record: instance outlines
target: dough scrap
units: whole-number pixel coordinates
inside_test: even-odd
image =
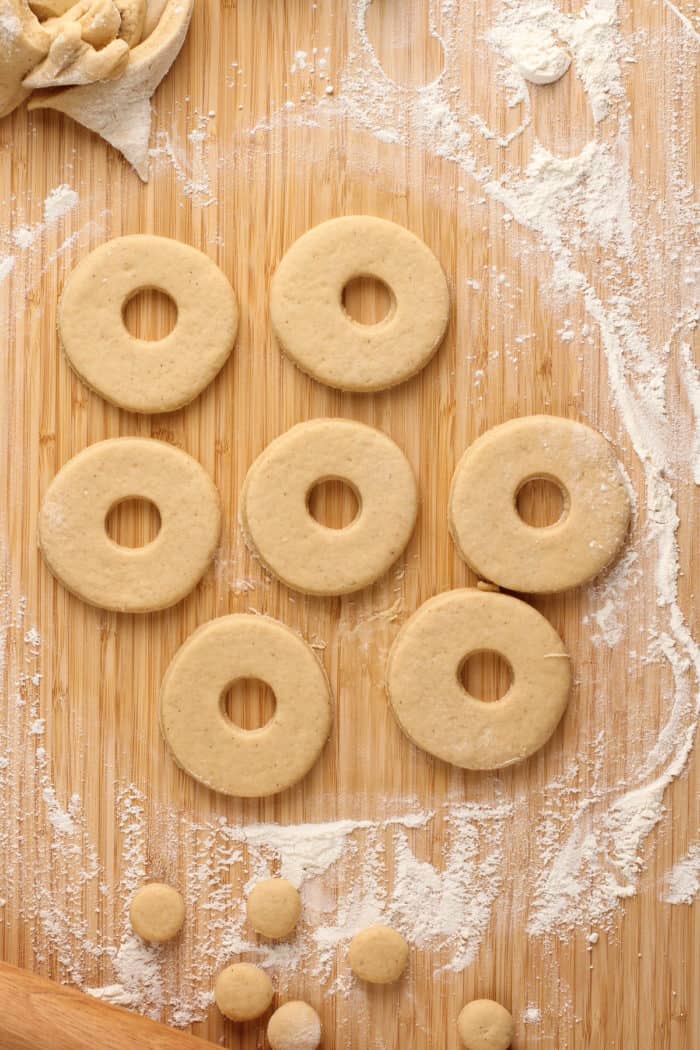
[[[387,926],[376,925],[363,930],[352,939],[349,949],[349,963],[356,976],[365,981],[375,984],[385,984],[397,981],[405,971],[409,955],[409,946],[401,934]]]
[[[72,85],[90,84],[115,78],[122,74],[128,61],[129,47],[123,40],[113,40],[99,50],[83,39],[80,21],[66,22],[52,41],[46,58],[25,77],[22,86],[28,89],[54,88]]]
[[[139,234],[111,239],[95,249],[72,270],[61,296],[58,312],[58,329],[62,346],[72,367],[92,389],[121,408],[140,413],[171,412],[189,403],[211,382],[229,357],[235,342],[238,324],[237,298],[226,276],[208,256],[193,247],[173,239]],[[131,335],[125,327],[123,313],[126,303],[141,290],[154,286],[174,299],[179,314],[173,331],[158,341],[143,341]]]
[[[449,289],[441,265],[429,248],[410,231],[393,222],[370,216],[356,215],[329,220],[307,231],[287,250],[271,282],[270,305],[272,325],[281,346],[300,368],[321,382],[346,391],[370,392],[388,388],[409,379],[425,366],[443,340],[449,317]],[[393,293],[394,306],[385,319],[374,325],[363,325],[352,320],[342,305],[343,290],[350,280],[367,275],[383,281]]]
[[[462,454],[452,481],[449,503],[450,530],[460,555],[480,577],[513,591],[536,594],[557,592],[583,584],[601,573],[619,553],[629,529],[630,503],[622,472],[610,444],[595,430],[579,422],[553,416],[537,415],[510,420],[487,431]],[[546,528],[535,528],[522,521],[517,510],[517,493],[527,481],[541,477],[557,483],[565,492],[565,511],[559,522]]]
[[[28,5],[24,0],[0,0],[0,118],[4,117],[22,103],[30,92],[22,83],[26,76],[47,54],[51,40]]]
[[[80,24],[81,39],[96,49],[103,48],[117,37],[120,25],[120,14],[113,0],[80,0],[62,14],[47,19],[42,23],[42,27],[54,40],[67,24],[76,22]]]
[[[143,35],[146,12],[146,0],[114,0],[119,10],[121,22],[119,33],[120,38],[126,42],[129,48],[133,48],[141,42]]]
[[[496,1001],[482,999],[472,1001],[465,1005],[459,1015],[457,1023],[458,1033],[465,1050],[509,1050],[514,1036],[514,1024],[512,1016],[508,1010]]]
[[[402,450],[384,433],[353,420],[318,419],[296,425],[267,446],[249,469],[241,495],[241,520],[248,540],[268,569],[295,590],[314,595],[337,595],[357,591],[381,577],[401,555],[413,532],[418,508],[417,484],[411,467]],[[331,478],[341,479],[355,488],[360,508],[357,518],[344,529],[329,529],[312,518],[307,501],[313,486]]]
[[[327,740],[332,722],[330,687],[323,668],[312,650],[301,638],[280,622],[252,614],[234,614],[209,621],[193,633],[175,654],[162,682],[160,698],[161,730],[176,762],[193,777],[214,790],[239,797],[263,797],[275,794],[301,781],[316,762]],[[223,694],[234,681],[252,677],[265,681],[276,695],[276,708],[273,718],[261,729],[246,731],[230,722],[222,707]]]
[[[256,932],[270,939],[283,939],[290,935],[295,928],[301,914],[302,906],[299,891],[285,878],[271,878],[257,883],[248,895],[246,906],[248,920]]]
[[[163,943],[177,936],[183,926],[185,917],[185,905],[183,897],[177,889],[166,884],[154,882],[143,885],[137,890],[130,905],[130,920],[133,930],[146,941],[156,943]]]
[[[182,48],[192,15],[195,0],[168,0],[157,26],[142,42],[130,50],[126,69],[118,80],[36,93],[28,103],[28,109],[49,108],[62,112],[99,135],[122,153],[143,181],[148,181],[148,153],[151,125],[151,98]]]
[[[180,601],[196,586],[214,557],[220,534],[220,503],[216,487],[198,462],[184,452],[159,440],[132,437],[111,439],[91,445],[67,462],[49,485],[40,510],[38,527],[40,547],[48,567],[66,588],[90,604],[110,610],[142,613],[166,608]],[[160,513],[161,527],[155,539],[142,548],[126,548],[115,543],[106,532],[105,521],[111,509],[121,501],[137,498],[153,501]]]
[[[316,1050],[321,1043],[322,1028],[319,1016],[308,1003],[301,1001],[290,1001],[278,1008],[270,1019],[267,1029],[267,1037],[272,1050]]]
[[[229,966],[220,972],[215,983],[214,995],[217,1006],[224,1016],[236,1022],[246,1022],[256,1019],[266,1012],[270,1005],[274,996],[274,990],[271,980],[261,968],[249,963],[237,963]]]
[[[387,686],[390,702],[401,728],[417,746],[447,762],[466,769],[481,770],[501,768],[524,759],[542,747],[553,733],[567,706],[571,678],[570,661],[558,634],[542,615],[526,603],[509,595],[472,589],[458,589],[442,593],[424,603],[403,626],[392,647],[387,670]],[[509,691],[499,700],[485,703],[466,692],[459,679],[461,667],[471,654],[492,650],[504,656],[514,673]]]

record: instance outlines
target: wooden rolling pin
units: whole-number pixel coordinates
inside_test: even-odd
[[[4,963],[0,962],[0,1049],[5,1050],[204,1050],[215,1047],[212,1043],[181,1033],[122,1009],[105,1004],[96,999]]]

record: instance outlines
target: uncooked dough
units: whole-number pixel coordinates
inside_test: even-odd
[[[337,595],[356,591],[374,582],[389,569],[405,548],[415,525],[418,503],[417,486],[411,466],[400,448],[384,433],[355,421],[336,419],[317,419],[297,425],[271,443],[252,465],[245,480],[241,501],[241,519],[248,539],[266,566],[289,586],[302,592],[318,595]],[[309,511],[308,500],[313,486],[332,477],[347,482],[355,491],[361,508],[355,520],[344,529],[329,529],[315,520]]]
[[[130,920],[133,930],[146,941],[158,943],[165,942],[175,937],[182,928],[185,916],[185,906],[183,898],[178,890],[166,884],[154,882],[140,887],[133,897],[130,908]]]
[[[272,281],[270,299],[272,326],[284,350],[304,371],[325,384],[344,390],[367,392],[391,387],[413,376],[426,365],[443,339],[449,317],[449,293],[446,278],[437,259],[426,245],[403,226],[371,216],[350,216],[329,220],[308,231],[293,244],[282,259]],[[387,317],[376,325],[365,325],[355,322],[344,309],[342,299],[345,285],[361,276],[377,278],[388,286],[395,302]]]
[[[442,593],[423,604],[404,625],[391,648],[386,681],[390,701],[401,727],[417,746],[445,761],[467,769],[497,769],[522,760],[542,747],[553,733],[567,705],[571,676],[569,659],[557,632],[540,613],[519,599],[507,595],[473,589],[460,589]],[[504,697],[492,702],[484,702],[468,694],[460,682],[460,670],[470,655],[491,650],[501,654],[512,668],[512,684]]]
[[[510,1012],[498,1002],[483,999],[472,1001],[465,1005],[459,1014],[457,1026],[460,1039],[466,1050],[508,1050],[514,1036],[514,1023]]]
[[[139,413],[171,412],[190,402],[208,385],[229,357],[236,338],[238,319],[237,299],[229,281],[215,263],[197,249],[173,239],[139,234],[116,238],[102,244],[78,264],[69,277],[59,303],[58,330],[67,358],[80,377],[100,395],[122,408]],[[139,340],[128,332],[122,315],[127,302],[141,290],[154,288],[172,297],[177,308],[177,322],[171,332],[159,341]]]
[[[621,470],[610,445],[598,432],[574,420],[538,415],[512,420],[488,430],[467,449],[459,462],[452,482],[449,505],[450,528],[460,554],[478,575],[510,590],[528,593],[552,593],[578,586],[598,575],[616,556],[624,542],[629,527],[630,502]],[[540,477],[558,484],[564,493],[564,512],[559,522],[544,528],[535,528],[522,521],[517,510],[517,495],[526,482]]]
[[[287,937],[295,928],[302,911],[301,898],[297,889],[285,878],[271,878],[257,883],[253,888],[247,898],[247,915],[250,923],[256,932],[270,939],[281,939]]]
[[[213,620],[197,629],[175,654],[161,686],[160,713],[162,731],[176,761],[188,773],[216,791],[240,797],[261,797],[278,793],[301,780],[319,757],[330,731],[332,719],[330,687],[323,668],[308,645],[284,624],[254,614],[234,614]],[[264,727],[247,732],[232,723],[223,710],[222,697],[235,680],[257,677],[268,684],[276,696],[275,716]]]
[[[260,968],[250,963],[237,963],[229,966],[220,972],[216,980],[214,992],[216,1004],[223,1015],[236,1022],[244,1022],[253,1020],[264,1014],[271,1004],[274,994],[273,986],[269,976]]]
[[[352,939],[349,949],[349,963],[356,976],[365,981],[375,984],[387,984],[398,980],[405,971],[409,954],[409,946],[400,933],[387,926],[376,925],[363,930]]]
[[[199,463],[183,451],[159,440],[132,437],[111,439],[89,446],[64,465],[50,484],[41,507],[38,525],[39,543],[47,565],[64,586],[88,603],[110,610],[139,613],[167,608],[184,598],[200,580],[213,559],[220,535],[220,503],[216,487]],[[126,548],[115,543],[106,532],[106,518],[113,507],[121,502],[139,498],[153,502],[159,511],[162,527],[154,540],[141,548]]]
[[[321,1040],[322,1030],[319,1016],[310,1005],[302,1001],[291,1001],[282,1005],[271,1017],[267,1029],[267,1037],[272,1050],[317,1050]]]

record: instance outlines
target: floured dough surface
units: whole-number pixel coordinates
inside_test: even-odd
[[[378,925],[363,930],[352,939],[349,949],[349,960],[351,968],[356,976],[365,981],[375,984],[385,984],[397,981],[405,971],[409,955],[409,947],[402,935],[390,927]]]
[[[421,370],[435,353],[445,333],[449,315],[449,293],[446,278],[438,260],[421,240],[402,226],[377,217],[356,215],[329,220],[308,231],[289,248],[272,279],[270,299],[271,319],[275,333],[286,353],[308,374],[332,387],[359,392],[375,391],[399,384]],[[343,290],[354,278],[370,276],[385,283],[393,295],[393,307],[386,318],[375,325],[356,323],[343,308]]]
[[[241,517],[247,538],[267,567],[290,587],[308,594],[335,595],[353,592],[371,584],[389,569],[407,545],[417,519],[418,497],[415,477],[406,456],[390,437],[375,429],[352,420],[317,419],[295,426],[266,447],[248,471],[242,494]],[[339,479],[354,488],[360,508],[356,519],[344,529],[330,529],[313,519],[307,502],[314,485],[329,479]]]
[[[161,686],[160,713],[162,731],[176,761],[188,773],[216,791],[240,797],[263,797],[285,790],[303,778],[317,760],[327,740],[332,724],[330,687],[323,668],[308,645],[284,624],[254,614],[236,614],[219,618],[201,626],[175,654]],[[223,696],[233,682],[251,677],[266,682],[275,694],[276,706],[273,718],[260,729],[246,731],[233,724],[223,710]]]
[[[211,259],[195,248],[170,238],[136,234],[112,239],[99,246],[79,263],[69,276],[60,299],[58,315],[59,337],[71,366],[92,389],[119,407],[141,413],[172,412],[193,400],[215,377],[233,350],[238,324],[237,298],[227,278]],[[158,341],[139,340],[128,331],[124,322],[124,307],[139,291],[154,288],[170,296],[177,308],[177,320],[173,331]]]
[[[267,1029],[267,1038],[272,1050],[317,1050],[321,1041],[322,1029],[319,1016],[310,1005],[302,1001],[291,1001],[282,1005],[271,1017]]]
[[[508,1050],[511,1046],[514,1035],[514,1025],[512,1016],[508,1010],[496,1001],[482,999],[472,1001],[465,1005],[459,1015],[457,1025],[459,1037],[465,1050]]]
[[[88,603],[110,610],[141,613],[167,608],[184,598],[197,584],[212,561],[219,540],[221,515],[218,491],[200,464],[185,452],[166,443],[146,438],[114,438],[91,445],[65,464],[48,487],[41,507],[38,525],[39,543],[48,567],[65,587]],[[161,527],[155,539],[141,548],[126,548],[115,543],[107,533],[106,520],[113,507],[123,501],[140,498],[154,503],[160,513]]]
[[[214,993],[216,1004],[223,1015],[231,1020],[238,1022],[246,1022],[256,1019],[266,1012],[271,1004],[274,994],[272,982],[266,973],[260,967],[247,963],[236,963],[225,968],[216,979]]]
[[[265,937],[272,939],[281,939],[290,935],[295,928],[301,914],[302,907],[300,894],[294,885],[285,878],[271,878],[257,883],[249,893],[246,904],[248,920],[255,931]]]
[[[624,478],[611,446],[598,432],[582,423],[551,416],[537,415],[512,420],[488,430],[466,450],[455,471],[450,492],[449,517],[451,532],[461,556],[478,575],[507,589],[527,593],[551,593],[582,585],[603,571],[618,554],[627,536],[631,509]],[[538,477],[555,482],[564,493],[564,512],[559,522],[539,529],[524,522],[517,512],[517,495],[525,483]]]
[[[440,594],[424,603],[402,627],[391,650],[387,674],[387,685],[390,701],[401,727],[415,744],[438,758],[458,766],[474,770],[497,769],[528,757],[542,747],[554,732],[567,706],[571,679],[570,662],[563,643],[550,623],[530,605],[508,595],[471,589],[459,589]],[[486,703],[470,695],[461,684],[460,675],[464,662],[475,653],[495,651],[512,667],[512,684],[502,699]]]
[[[183,897],[177,889],[166,884],[154,882],[140,887],[136,892],[130,905],[130,920],[133,930],[146,941],[157,943],[165,942],[175,937],[181,931],[185,917],[185,906]]]

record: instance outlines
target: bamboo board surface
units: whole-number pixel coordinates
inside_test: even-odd
[[[2,370],[3,523],[9,564],[6,602],[25,616],[8,630],[6,713],[10,736],[24,718],[8,676],[18,665],[34,675],[43,734],[15,755],[17,792],[6,804],[20,830],[4,852],[8,890],[0,927],[0,954],[9,962],[93,987],[113,980],[110,957],[61,955],[38,920],[22,907],[49,870],[52,896],[77,910],[83,932],[119,944],[125,915],[118,892],[103,894],[96,879],[70,894],[71,865],[57,862],[47,825],[45,782],[36,776],[36,746],[45,746],[56,799],[79,796],[107,886],[117,886],[129,859],[114,815],[121,785],[139,786],[151,836],[145,847],[150,875],[178,880],[187,866],[187,842],[157,821],[166,804],[184,820],[294,823],[383,817],[394,799],[412,798],[428,810],[456,798],[484,804],[526,796],[528,819],[507,833],[527,852],[529,822],[537,826],[544,786],[565,775],[572,755],[589,753],[600,732],[613,739],[605,775],[611,784],[645,754],[663,722],[669,687],[667,668],[654,664],[631,676],[630,638],[650,628],[654,609],[636,593],[630,597],[623,643],[612,648],[591,643],[591,589],[533,602],[559,630],[574,659],[576,683],[567,715],[548,746],[531,760],[494,776],[467,775],[410,747],[391,717],[383,690],[385,656],[400,625],[421,602],[442,590],[476,583],[447,536],[447,494],[456,461],[472,439],[492,425],[520,414],[543,412],[586,420],[614,439],[636,492],[644,491],[643,471],[615,410],[598,335],[569,344],[558,336],[569,321],[578,333],[586,321],[581,301],[563,302],[548,290],[548,266],[528,251],[534,242],[449,159],[429,154],[409,132],[407,145],[379,141],[341,110],[319,121],[277,120],[261,133],[249,130],[305,90],[325,94],[325,84],[289,75],[296,49],[329,48],[329,81],[337,92],[357,5],[296,0],[199,0],[183,52],[155,98],[158,155],[146,186],[107,145],[58,114],[18,112],[0,124],[0,201],[9,223],[40,222],[42,201],[61,182],[77,188],[81,204],[19,259],[0,293],[0,308],[9,320]],[[700,931],[696,909],[661,902],[662,878],[695,840],[699,812],[696,755],[667,793],[665,818],[644,845],[639,892],[618,909],[593,952],[582,927],[559,940],[526,936],[527,910],[518,907],[517,859],[506,849],[507,887],[495,903],[473,962],[461,972],[440,969],[441,952],[417,951],[402,988],[326,996],[312,974],[293,973],[284,995],[309,999],[323,1015],[326,1047],[457,1048],[455,1016],[468,997],[494,997],[514,1008],[518,1050],[691,1050],[700,1045]],[[100,613],[66,593],[44,568],[36,548],[36,517],[42,494],[60,466],[91,442],[120,435],[151,436],[176,444],[198,458],[217,483],[224,506],[222,545],[215,567],[187,599],[168,612],[140,617]],[[272,800],[237,802],[216,796],[174,768],[158,732],[156,706],[159,683],[176,649],[198,625],[218,614],[252,609],[281,619],[317,644],[335,692],[336,726],[322,759],[300,786]],[[73,264],[106,237],[139,231],[176,237],[203,249],[223,268],[239,294],[241,321],[236,351],[211,386],[187,409],[161,417],[141,418],[113,409],[74,377],[59,350],[55,330],[57,296]],[[392,391],[369,397],[336,393],[308,379],[280,354],[268,327],[268,285],[278,260],[295,237],[327,217],[355,213],[380,215],[410,227],[437,253],[450,279],[453,301],[449,337],[421,375]],[[270,440],[298,421],[325,415],[358,419],[387,431],[407,453],[420,479],[419,526],[396,570],[367,591],[342,599],[302,599],[265,575],[243,546],[237,522],[239,492],[249,465]],[[623,32],[649,42],[641,61],[624,69],[631,125],[631,169],[647,201],[663,198],[669,184],[668,122],[697,128],[696,52],[670,8],[636,3],[622,14]],[[407,87],[428,83],[440,72],[441,50],[428,31],[428,2],[374,0],[367,26],[387,74]],[[484,155],[497,175],[528,162],[535,134],[564,157],[578,153],[594,132],[581,82],[570,76],[533,100],[533,125],[505,151],[485,140]],[[490,0],[477,9],[463,4],[465,44],[455,83],[501,133],[517,122],[495,87],[494,74],[476,44],[496,7]],[[679,478],[682,608],[693,626],[699,504],[692,485]],[[193,1031],[231,1048],[263,1046],[255,1026],[238,1031],[210,1008]],[[672,278],[660,287],[651,331],[658,346],[666,342],[684,290]],[[114,534],[123,542],[145,541],[153,524],[142,512],[122,511]],[[346,496],[334,488],[318,499],[317,513],[336,526],[352,514]],[[133,313],[138,333],[154,338],[167,323],[167,310],[146,305]],[[415,839],[419,854],[437,864],[447,829],[437,823]],[[347,302],[367,322],[381,314],[381,294],[364,287]],[[605,282],[610,253],[587,253],[581,263],[594,286]],[[31,623],[43,638],[39,665],[24,634]],[[188,940],[179,947],[172,988],[188,967]],[[204,153],[188,136],[209,113]],[[641,581],[654,574],[653,552],[641,546]],[[515,366],[509,353],[519,333],[532,333]],[[532,1004],[543,1012],[542,1024],[523,1024],[523,1011]],[[246,697],[244,719],[260,717],[261,698]],[[547,497],[535,494],[529,514],[547,514]],[[489,664],[477,674],[492,692],[496,673]],[[577,789],[586,791],[592,772],[583,764]],[[195,908],[191,922],[206,925],[208,914]],[[163,151],[165,129],[176,149]],[[686,72],[678,82],[671,56]]]

